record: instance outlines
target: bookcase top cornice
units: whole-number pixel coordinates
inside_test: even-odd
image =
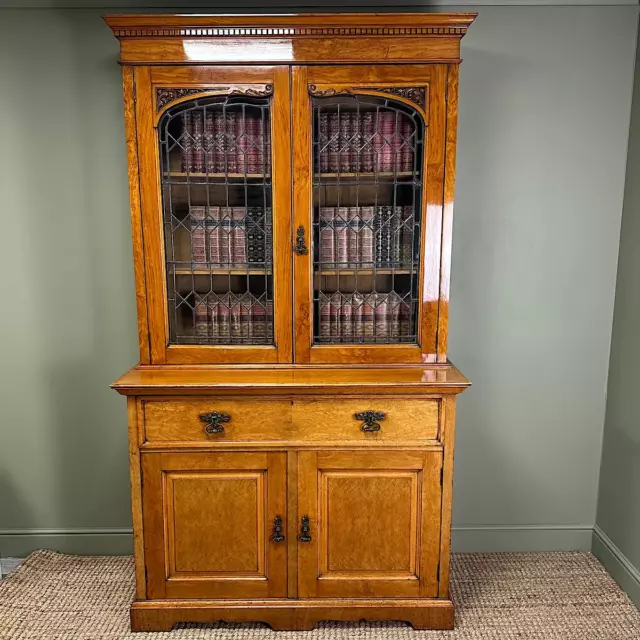
[[[258,14],[218,15],[190,14],[136,14],[108,15],[103,17],[117,38],[164,38],[168,37],[189,38],[240,38],[255,37],[264,38],[311,37],[326,36],[330,37],[431,36],[463,36],[477,14],[473,13],[356,13],[328,14]]]

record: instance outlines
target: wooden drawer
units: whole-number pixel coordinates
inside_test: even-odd
[[[303,398],[294,400],[263,398],[218,398],[205,398],[153,400],[144,401],[145,441],[152,443],[173,443],[188,442],[199,443],[238,442],[286,442],[291,441],[324,443],[337,442],[410,442],[436,439],[438,434],[439,401],[433,399],[417,400],[411,399]],[[225,428],[222,432],[208,434],[205,430],[206,423],[200,419],[200,415],[216,411],[230,415],[229,422],[220,424]],[[369,410],[384,413],[384,418],[378,421],[380,429],[376,431],[362,431],[364,420],[355,418],[355,414]]]
[[[373,398],[350,398],[344,399],[324,398],[296,400],[293,403],[293,428],[299,440],[329,441],[333,440],[374,441],[410,441],[433,440],[437,438],[438,432],[439,401],[434,399],[416,400]],[[366,421],[362,419],[356,419],[354,415],[369,411],[384,413],[384,418],[376,421],[380,428],[376,431],[363,431],[362,427]]]
[[[235,398],[213,397],[211,398],[175,399],[146,401],[144,405],[145,439],[150,442],[174,442],[189,441],[193,442],[256,441],[278,441],[289,438],[291,433],[291,400],[260,398]],[[200,419],[200,415],[210,413],[215,411],[228,414],[231,421],[222,424],[224,432],[207,434],[205,430],[206,423]]]

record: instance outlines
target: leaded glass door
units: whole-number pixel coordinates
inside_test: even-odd
[[[287,67],[235,68],[210,70],[193,68],[143,70],[149,74],[149,92],[142,95],[152,103],[154,140],[143,151],[157,155],[157,219],[153,214],[151,197],[143,208],[145,230],[158,248],[145,253],[162,256],[161,265],[148,265],[147,284],[151,289],[150,330],[152,361],[174,363],[291,362],[290,141],[290,97]],[[162,283],[149,274],[157,268],[164,276]],[[142,176],[143,191],[151,176]]]
[[[301,336],[296,342],[296,362],[422,362],[437,359],[437,322],[439,310],[439,276],[443,205],[445,124],[446,116],[444,73],[435,66],[392,66],[378,67],[295,67],[293,87],[295,144],[294,226],[298,235],[307,239],[308,253],[294,258],[296,290],[296,326]]]

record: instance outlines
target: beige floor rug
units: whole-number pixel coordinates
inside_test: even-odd
[[[128,628],[128,607],[133,593],[133,566],[130,557],[77,557],[42,551],[32,555],[11,575],[0,582],[0,639],[5,640],[78,640],[162,639],[183,640],[255,640],[262,638],[279,640],[344,640],[435,640],[640,640],[640,613],[593,556],[585,553],[495,554],[456,554],[453,560],[453,589],[456,606],[456,630],[452,632],[417,632],[404,623],[319,623],[312,632],[274,632],[260,624],[214,624],[207,627],[191,625],[165,633],[130,634]]]

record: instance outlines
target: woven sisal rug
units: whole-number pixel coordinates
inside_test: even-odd
[[[128,633],[128,608],[133,594],[133,565],[130,557],[77,557],[43,551],[32,554],[12,575],[0,582],[0,639],[5,640],[118,640],[122,639],[223,640],[301,640],[343,640],[354,638],[361,640],[554,640],[640,640],[640,613],[593,556],[585,553],[485,554],[455,554],[452,567],[453,590],[456,607],[456,630],[451,632],[417,632],[404,623],[319,623],[312,632],[274,632],[260,624],[217,624],[206,626],[186,626],[168,633]]]

